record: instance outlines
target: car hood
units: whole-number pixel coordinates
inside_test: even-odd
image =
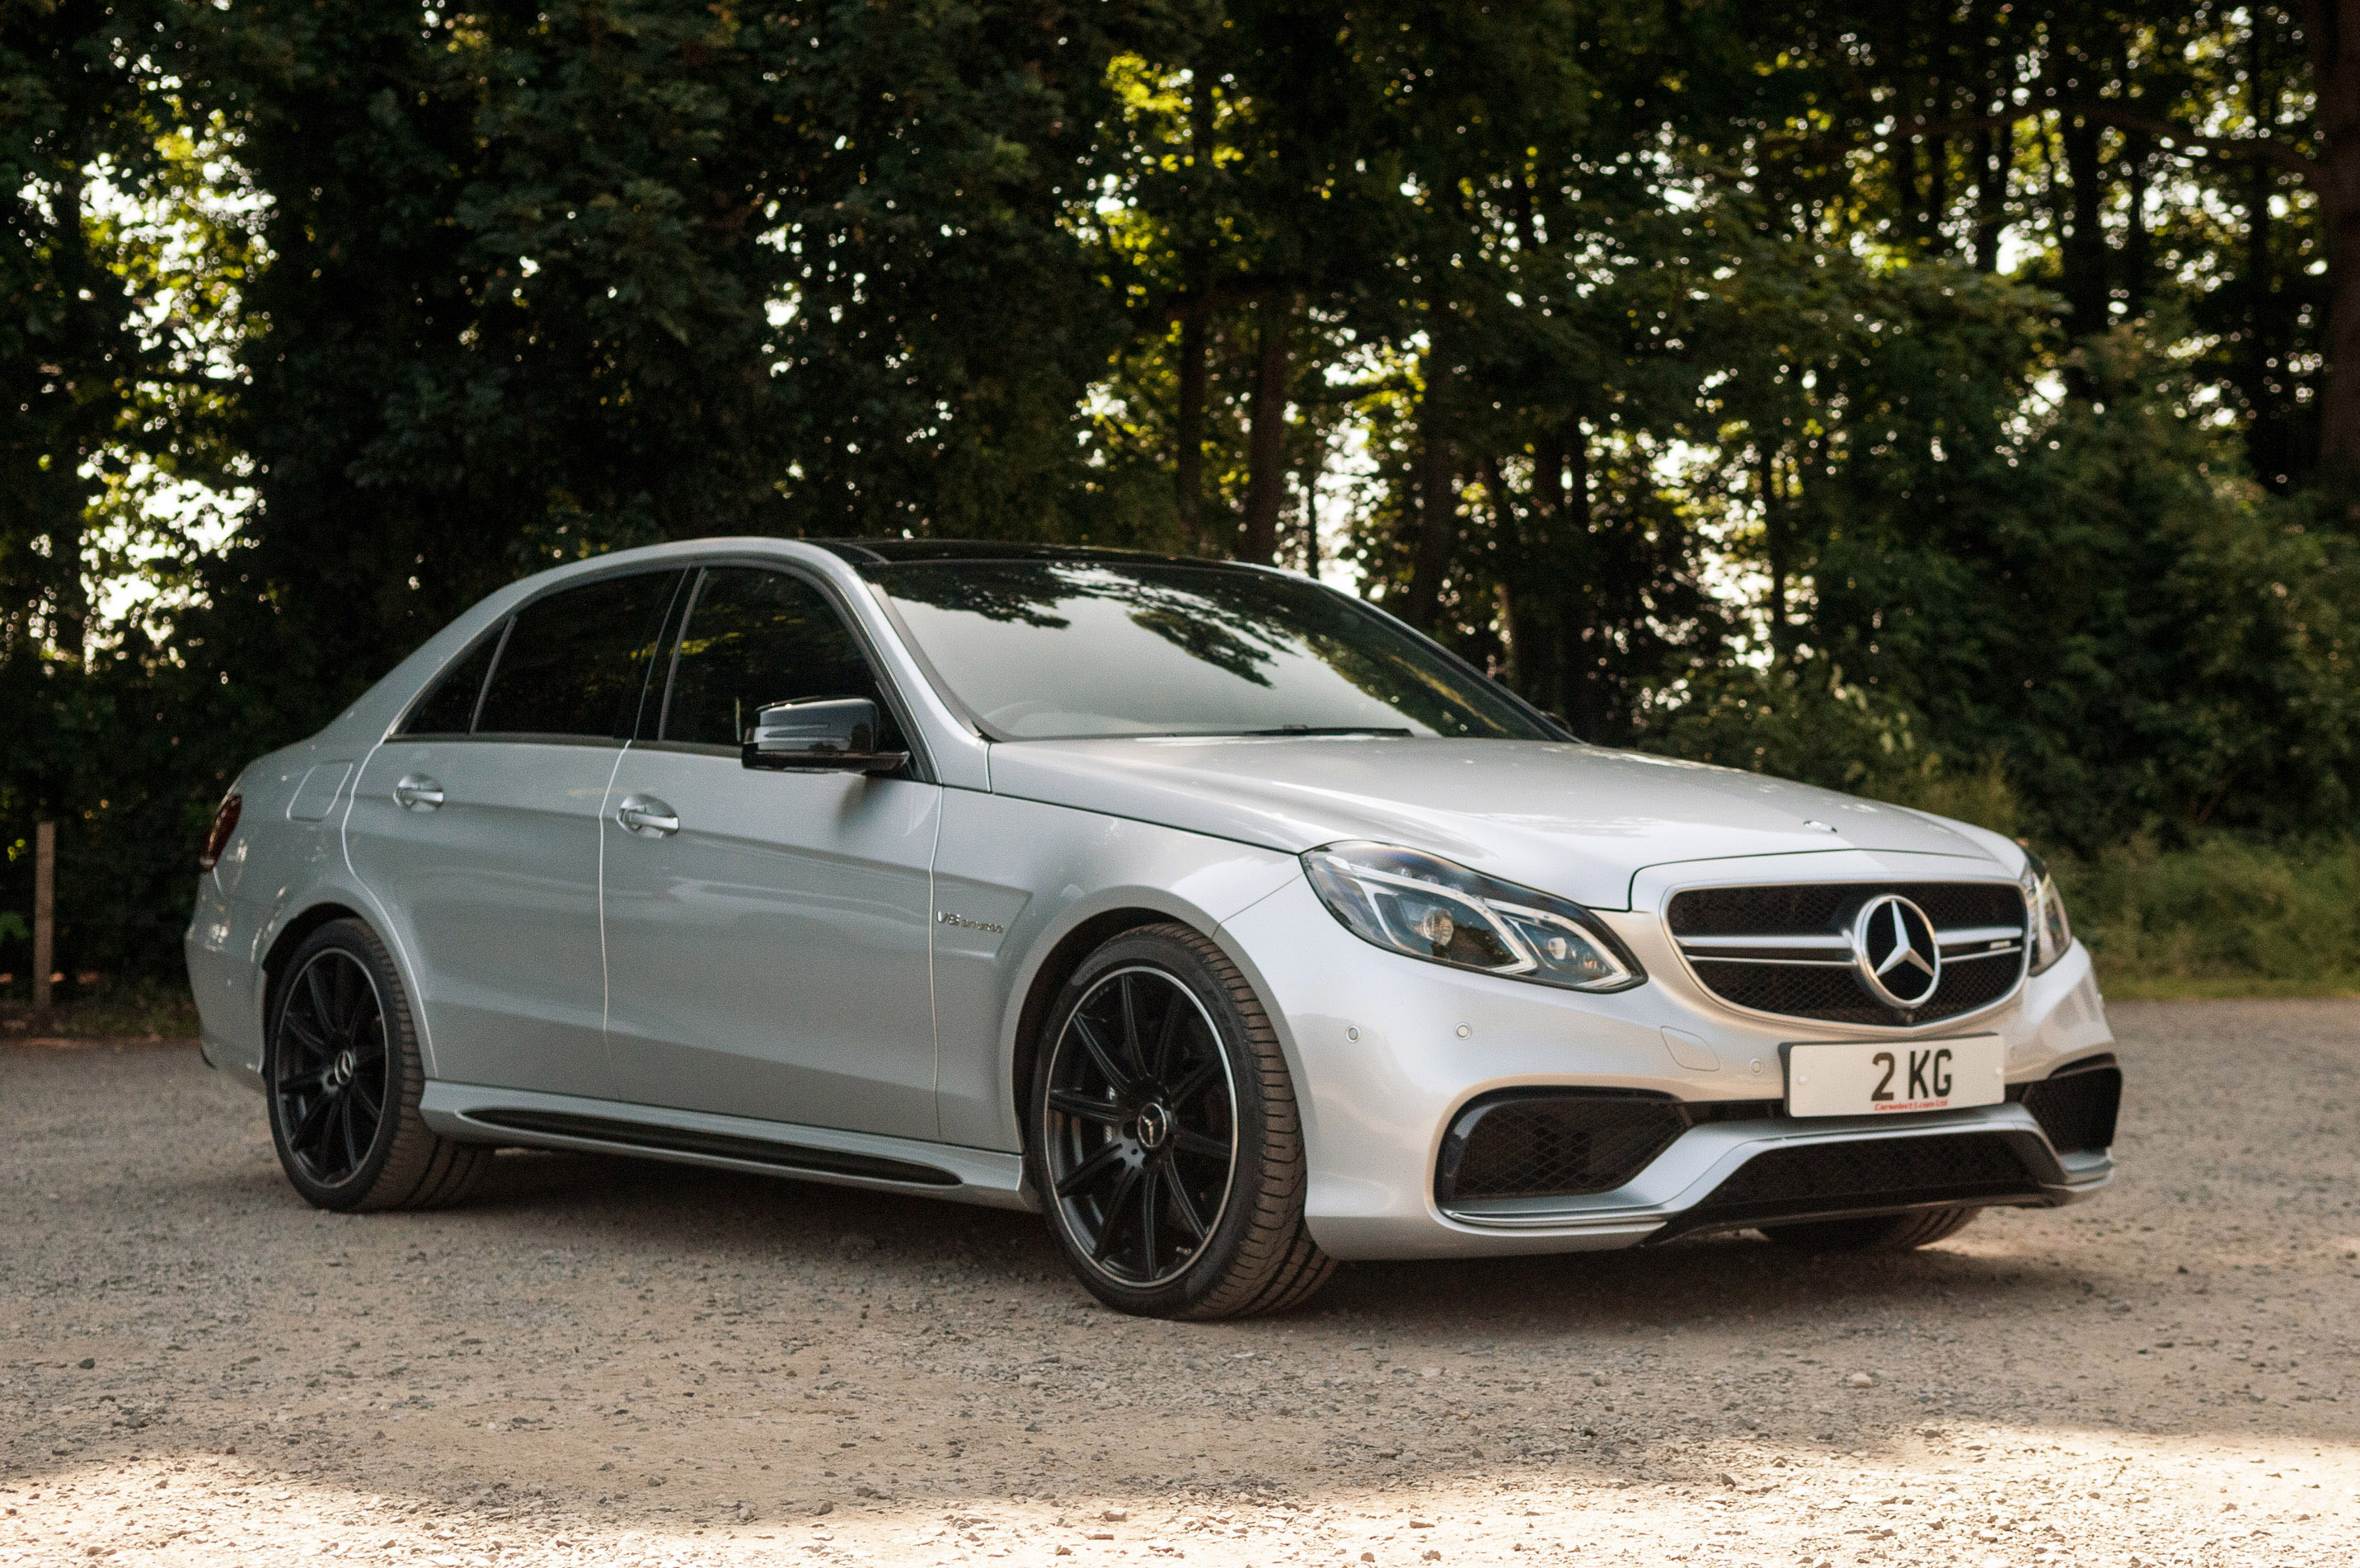
[[[1960,857],[1985,874],[1999,864],[1978,831],[1907,809],[1754,773],[1579,743],[1352,737],[1229,737],[1011,742],[992,747],[991,788],[1000,794],[1165,825],[1295,853],[1340,839],[1365,839],[1428,850],[1491,874],[1601,907],[1627,908],[1633,876],[1644,867],[1676,861],[1856,850]]]

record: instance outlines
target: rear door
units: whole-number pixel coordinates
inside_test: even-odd
[[[752,565],[715,565],[694,584],[671,664],[651,684],[640,740],[621,759],[606,815],[605,912],[609,981],[608,1047],[622,1098],[639,1102],[912,1137],[935,1136],[934,1046],[929,966],[930,877],[941,790],[916,778],[746,770],[739,746],[760,707],[804,697],[870,696],[887,718],[881,750],[904,749],[890,705],[853,633],[820,587],[792,574]]]
[[[603,1047],[604,987],[598,896],[601,811],[682,574],[672,570],[603,578],[538,598],[486,636],[421,697],[398,733],[369,757],[344,828],[352,867],[383,905],[394,940],[407,951],[426,1025],[432,1076],[447,1080],[602,1097],[615,1091]]]

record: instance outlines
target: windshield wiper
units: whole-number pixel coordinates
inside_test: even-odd
[[[1313,726],[1297,724],[1234,732],[1245,737],[1271,737],[1369,735],[1410,737],[1414,731],[1405,727],[1356,726]]]

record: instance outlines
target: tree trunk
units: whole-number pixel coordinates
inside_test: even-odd
[[[1303,570],[1315,580],[1319,576],[1321,554],[1318,533],[1318,488],[1323,473],[1327,450],[1325,441],[1317,438],[1316,430],[1302,477],[1304,498],[1303,519]]]
[[[2257,478],[2273,488],[2285,488],[2291,476],[2286,403],[2277,386],[2281,360],[2282,323],[2274,253],[2274,222],[2270,202],[2279,187],[2278,171],[2266,159],[2248,159],[2245,342],[2241,345],[2245,394],[2249,413],[2246,433],[2248,460]],[[2266,129],[2278,125],[2281,94],[2276,60],[2267,58],[2264,31],[2257,27],[2251,30],[2248,78],[2256,120]]]
[[[2152,181],[2152,138],[2145,133],[2130,133],[2126,137],[2125,165],[2126,181],[2126,231],[2122,260],[2126,320],[2136,321],[2146,313],[2150,291],[2153,247],[2143,208]]]
[[[1417,458],[1419,528],[1412,575],[1404,607],[1404,620],[1431,634],[1437,622],[1441,585],[1449,566],[1457,529],[1450,440],[1440,410],[1442,367],[1430,359],[1428,382],[1420,411],[1420,447]]]
[[[104,439],[104,425],[92,426],[93,418],[104,420],[107,399],[83,398],[85,412],[72,419],[71,450],[52,454],[47,498],[50,521],[47,532],[52,643],[79,668],[87,652],[90,608],[83,578],[86,490],[81,473],[83,462]],[[59,277],[66,312],[59,353],[69,377],[62,396],[75,399],[74,378],[101,376],[99,313],[106,309],[102,269],[92,256],[82,225],[85,208],[90,146],[86,128],[60,170],[53,214]]]
[[[1284,419],[1291,320],[1288,309],[1275,301],[1265,307],[1258,341],[1257,368],[1249,439],[1249,480],[1240,559],[1267,565],[1275,560],[1279,516],[1284,495]]]
[[[2068,332],[2076,339],[2103,331],[2108,326],[2106,247],[2101,219],[2103,179],[2099,151],[2102,128],[2095,120],[2068,112],[2064,116],[2061,131],[2070,190],[2070,231],[2063,244],[2061,291],[2070,310]]]
[[[1183,311],[1175,437],[1176,511],[1188,549],[1199,554],[1213,554],[1203,521],[1203,460],[1208,375],[1207,357],[1211,312],[1209,256],[1201,247],[1189,258]],[[1189,107],[1192,180],[1192,196],[1202,192],[1212,170],[1214,106],[1210,76],[1200,66],[1197,85]]]
[[[2305,17],[2322,148],[2317,189],[2327,236],[2329,311],[2325,340],[2327,368],[2321,411],[2322,468],[2353,497],[2355,514],[2360,514],[2360,0],[2308,0]]]
[[[1202,522],[1204,445],[1207,386],[1207,347],[1209,304],[1200,288],[1192,290],[1183,307],[1178,383],[1178,406],[1175,425],[1176,510],[1188,549],[1201,553],[1208,550]]]
[[[1559,709],[1575,733],[1588,740],[1602,731],[1602,704],[1599,696],[1598,660],[1589,650],[1591,609],[1585,597],[1587,576],[1582,565],[1589,560],[1592,521],[1589,436],[1578,419],[1568,419],[1564,428],[1563,448],[1571,480],[1561,492],[1564,501],[1558,524],[1562,565],[1555,615],[1558,656]]]
[[[1765,554],[1769,581],[1767,614],[1771,644],[1775,657],[1783,663],[1791,644],[1787,601],[1791,545],[1786,511],[1775,485],[1775,455],[1765,445],[1757,459],[1758,482],[1764,520]]]
[[[1504,565],[1495,585],[1495,609],[1502,652],[1499,674],[1513,690],[1526,694],[1525,671],[1522,659],[1522,617],[1511,582],[1524,579],[1524,563],[1530,558],[1529,545],[1496,458],[1484,457],[1478,469],[1485,494],[1491,501],[1498,553]]]
[[[1975,227],[1972,263],[1980,273],[1996,273],[2005,229],[2009,175],[2013,160],[2013,126],[1985,126],[1973,138]],[[1978,48],[1977,90],[1983,113],[2005,113],[2013,104],[2014,83],[2006,66],[2013,54],[1987,38]],[[1994,81],[1994,64],[1999,67]]]

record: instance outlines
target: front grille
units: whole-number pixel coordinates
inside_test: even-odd
[[[1938,928],[2025,925],[2022,892],[2012,883],[1972,882],[1754,885],[1689,889],[1673,895],[1666,914],[1674,935],[1754,935],[1836,931],[1865,898],[1890,892],[1918,905]]]
[[[1976,1133],[1849,1141],[1773,1149],[1757,1156],[1730,1176],[1712,1194],[1651,1239],[1661,1240],[1693,1231],[1817,1215],[1903,1210],[1934,1204],[2042,1201],[2040,1167],[2049,1164],[2030,1133]]]
[[[2123,1076],[2113,1056],[2090,1058],[2060,1069],[2048,1079],[2011,1089],[2009,1097],[2020,1100],[2041,1126],[2053,1146],[2061,1153],[2097,1152],[2110,1147],[2114,1141],[2123,1086]]]
[[[1670,931],[1705,989],[1732,1005],[1762,1013],[1855,1025],[1900,1026],[1928,1024],[1973,1012],[2005,999],[2022,980],[2027,923],[2022,892],[2011,882],[1766,884],[1692,889],[1675,894],[1666,911]],[[1855,973],[1848,934],[1854,917],[1868,900],[1888,893],[1907,899],[1926,914],[1943,949],[1941,976],[1935,993],[1912,1011],[1893,1008],[1873,993]]]
[[[1970,1012],[2004,998],[2018,981],[2018,955],[2012,953],[1996,959],[1945,964],[1941,982],[1931,1000],[1910,1014],[1897,1013],[1866,992],[1846,963],[1845,967],[1753,964],[1742,960],[1694,959],[1698,975],[1709,990],[1731,1003],[1760,1012],[1834,1022],[1874,1025],[1932,1022]]]
[[[1717,1121],[1762,1119],[1782,1113],[1778,1100],[1685,1102],[1648,1092],[1610,1091],[1512,1091],[1473,1102],[1459,1113],[1445,1139],[1437,1179],[1437,1201],[1444,1206],[1474,1200],[1582,1195],[1612,1190],[1627,1183],[1691,1126]]]

